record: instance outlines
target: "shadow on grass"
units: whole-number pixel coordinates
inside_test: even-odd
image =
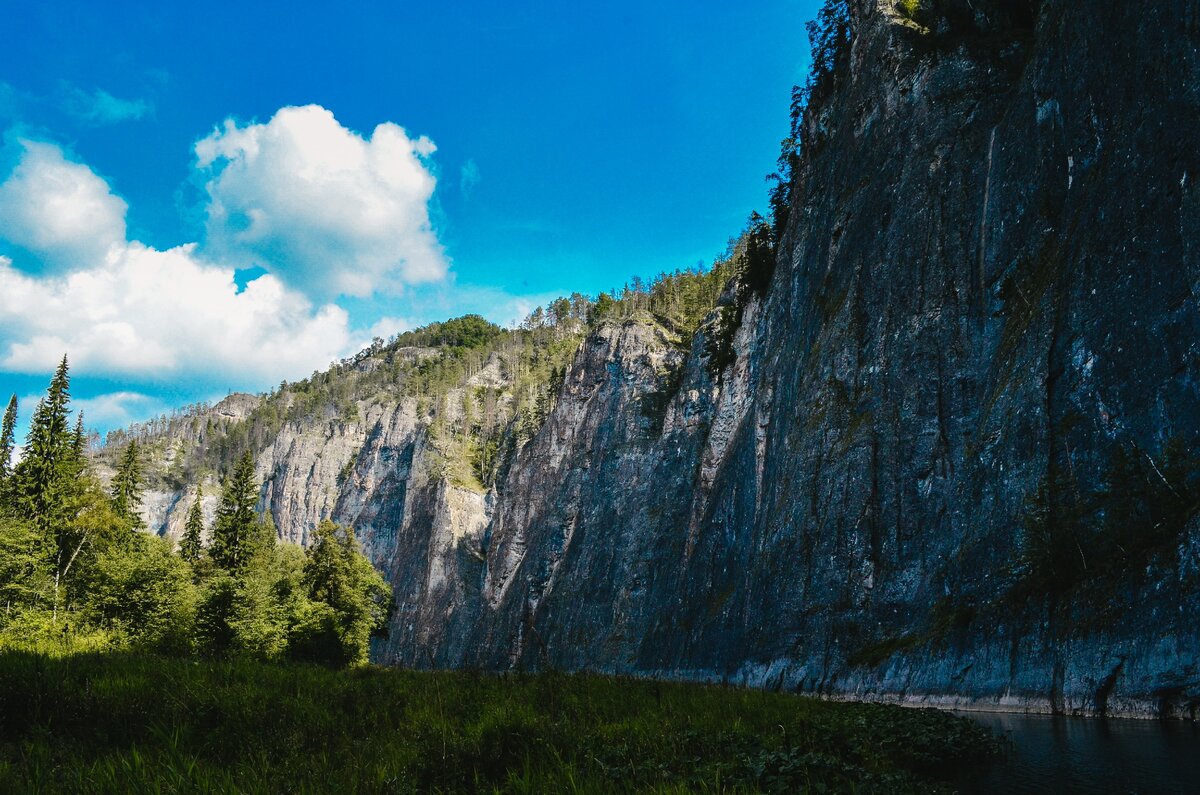
[[[342,671],[300,664],[278,665],[246,660],[198,661],[144,655],[91,653],[60,657],[0,651],[0,791],[77,792],[609,792],[613,791],[706,792],[804,791],[929,792],[963,767],[996,754],[997,742],[977,725],[945,713],[866,704],[836,703],[760,691],[579,674],[485,674],[477,672],[418,672],[371,667]]]

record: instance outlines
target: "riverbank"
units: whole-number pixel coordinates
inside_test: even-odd
[[[497,676],[470,672],[420,672],[374,668],[339,671],[304,665],[278,666],[245,661],[199,662],[149,656],[92,654],[63,657],[0,652],[0,791],[14,792],[240,791],[245,792],[598,792],[621,788],[668,792],[844,791],[875,792],[949,791],[958,772],[996,756],[1000,744],[980,725],[944,712],[868,704],[839,703],[754,690],[585,675],[546,674]]]

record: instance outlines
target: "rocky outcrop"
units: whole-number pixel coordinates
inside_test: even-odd
[[[1117,461],[1130,456],[1151,490],[1187,491],[1192,473],[1167,464],[1200,442],[1200,161],[1200,13],[1192,0],[1133,4],[1048,0],[927,0],[902,12],[888,0],[853,0],[853,42],[840,75],[807,111],[789,218],[769,290],[741,296],[731,364],[718,368],[710,343],[725,333],[719,308],[687,347],[650,318],[603,323],[582,342],[540,430],[516,451],[496,487],[484,492],[446,477],[428,415],[413,398],[358,402],[356,421],[338,417],[284,428],[258,455],[264,498],[283,536],[300,542],[324,515],[352,526],[396,588],[398,607],[390,636],[375,647],[376,660],[412,666],[562,667],[726,681],[845,697],[970,707],[1137,715],[1184,714],[1200,703],[1200,528],[1194,517],[1166,546],[1139,553],[1099,546],[1118,509],[1103,502]],[[506,389],[510,383],[498,358],[449,395],[448,407],[472,389]],[[1067,531],[1081,564],[1053,557]]]
[[[501,491],[488,545],[480,613],[467,632],[469,655],[438,658],[441,664],[554,665],[728,680],[849,696],[990,707],[1134,714],[1178,713],[1200,697],[1200,604],[1191,530],[1174,556],[1137,562],[1140,573],[1115,568],[1095,583],[1010,603],[1020,589],[1032,501],[1049,488],[1051,501],[1070,502],[1061,472],[1081,494],[1102,488],[1117,449],[1137,450],[1157,462],[1173,438],[1194,447],[1200,427],[1196,354],[1200,319],[1192,252],[1200,229],[1192,212],[1198,114],[1195,11],[1190,4],[1046,3],[929,3],[924,27],[902,18],[888,4],[854,3],[856,32],[847,72],[828,99],[809,111],[792,212],[772,286],[761,309],[745,313],[737,362],[714,385],[695,350],[659,435],[635,425],[632,407],[650,382],[638,354],[578,357],[559,406]],[[1152,67],[1150,54],[1171,60],[1170,69]]]

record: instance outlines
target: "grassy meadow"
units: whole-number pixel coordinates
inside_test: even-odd
[[[318,666],[237,660],[215,662],[144,655],[87,653],[67,656],[0,651],[0,792],[240,792],[257,793],[524,792],[937,792],[956,771],[996,754],[997,743],[977,725],[944,713],[866,704],[837,703],[751,690],[556,673],[500,676],[470,672],[416,672],[368,667],[337,671]]]

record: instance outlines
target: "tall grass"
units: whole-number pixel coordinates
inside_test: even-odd
[[[18,652],[0,653],[0,792],[216,792],[285,793],[330,792],[741,792],[774,791],[929,792],[960,766],[994,753],[994,743],[983,729],[947,714],[874,705],[830,703],[784,694],[584,675],[489,675],[467,672],[434,673],[368,668],[339,672],[317,667],[246,662],[200,662],[156,657],[90,654],[58,657]]]

